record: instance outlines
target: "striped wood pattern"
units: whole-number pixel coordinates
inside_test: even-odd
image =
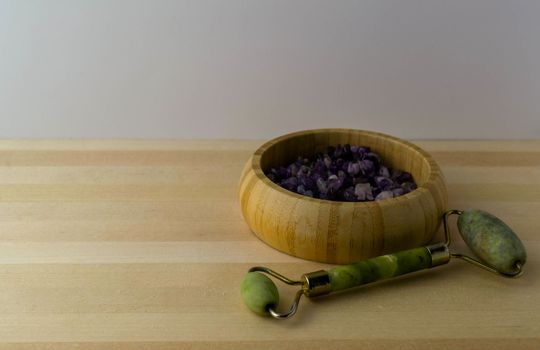
[[[440,224],[442,215],[447,208],[447,189],[439,167],[429,154],[409,142],[387,135],[365,131],[342,129],[320,129],[289,134],[270,141],[261,146],[247,162],[241,177],[239,197],[243,215],[252,231],[262,240],[278,250],[301,258],[329,263],[350,263],[380,255],[424,245],[431,240]],[[285,190],[268,179],[263,173],[271,168],[286,165],[295,160],[298,155],[311,156],[317,152],[323,152],[328,145],[349,144],[369,147],[381,156],[385,165],[410,172],[417,183],[418,189],[406,195],[381,201],[351,203],[314,199]]]
[[[439,268],[319,300],[303,300],[296,318],[283,322],[257,317],[243,306],[238,289],[241,278],[250,265],[266,265],[292,277],[330,265],[301,260],[271,249],[251,234],[242,217],[237,199],[237,183],[243,164],[262,142],[248,141],[0,141],[0,349],[305,349],[434,349],[536,349],[540,348],[540,235],[540,141],[461,141],[424,141],[415,143],[430,152],[446,174],[450,208],[480,207],[504,219],[521,236],[530,256],[522,279],[502,279],[458,260]],[[279,286],[287,303],[295,289]]]

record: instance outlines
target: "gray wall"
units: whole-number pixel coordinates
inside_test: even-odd
[[[265,138],[298,129],[329,126],[373,129],[409,138],[540,138],[540,1],[466,0],[283,1],[227,0],[205,1],[90,1],[72,0],[44,1],[0,0],[0,137],[118,137]]]

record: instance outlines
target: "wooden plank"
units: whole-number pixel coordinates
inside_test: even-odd
[[[540,215],[540,141],[420,141],[416,143],[432,152],[444,171],[449,190],[450,208],[480,207],[502,217],[522,238],[530,256],[522,278],[504,279],[457,260],[446,266],[317,300],[303,300],[296,318],[283,322],[257,317],[244,307],[237,291],[240,279],[251,265],[266,265],[293,277],[328,265],[296,259],[269,248],[254,237],[245,226],[236,199],[236,186],[243,163],[262,141],[91,140],[0,140],[0,337],[0,349],[132,349],[287,349],[310,348],[417,349],[540,348],[540,259]],[[295,288],[279,288],[286,303],[291,299]],[[466,250],[457,239],[456,250]]]

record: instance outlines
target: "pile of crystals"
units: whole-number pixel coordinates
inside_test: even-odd
[[[370,201],[391,198],[403,195],[412,191],[417,187],[410,173],[388,167],[383,164],[379,155],[371,151],[369,147],[346,144],[328,147],[325,153],[317,153],[311,158],[298,157],[296,161],[288,165],[270,169],[265,175],[273,182],[290,191],[307,196],[322,199],[338,201]]]

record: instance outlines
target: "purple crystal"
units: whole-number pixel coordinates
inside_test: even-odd
[[[361,167],[359,162],[350,162],[349,164],[348,162],[347,172],[352,176],[354,176],[361,172]]]
[[[343,184],[343,180],[342,180],[335,175],[331,175],[328,179],[328,184],[327,188],[330,193],[335,194],[337,193]]]
[[[328,190],[327,186],[327,182],[323,179],[322,178],[318,178],[316,182],[317,188],[320,194],[322,194],[326,195],[326,194]]]
[[[282,166],[277,169],[276,174],[277,174],[279,178],[288,178],[290,175],[290,173],[288,169]]]
[[[407,182],[413,182],[413,178],[411,174],[403,171],[403,172],[396,177],[396,182],[400,184]]]
[[[306,190],[304,186],[303,185],[299,185],[297,188],[296,192],[299,194],[311,197],[313,197],[313,192],[310,190]]]
[[[372,176],[375,172],[375,166],[373,162],[374,161],[368,160],[367,159],[359,162],[360,168],[363,175],[368,176]]]
[[[295,163],[293,163],[287,167],[288,171],[291,175],[292,176],[297,176],[298,170],[299,170],[299,166]]]
[[[316,184],[314,180],[310,177],[304,176],[298,178],[298,183],[304,187],[306,191],[311,190],[311,191],[315,189],[316,188]]]
[[[326,168],[329,168],[332,164],[332,159],[329,157],[331,156],[325,155],[323,159],[324,164]]]
[[[271,172],[265,175],[273,182],[276,182],[276,178],[277,178],[275,174]]]
[[[396,197],[406,194],[405,190],[403,188],[399,187],[398,188],[394,188],[392,191],[395,198]]]
[[[384,190],[388,189],[389,188],[393,185],[393,181],[390,178],[382,176],[378,176],[374,178],[376,186],[381,189]]]
[[[351,187],[346,188],[343,193],[343,197],[342,195],[344,201],[348,201],[350,202],[357,201],[357,196],[356,196],[354,187],[351,186]]]
[[[286,179],[282,181],[281,181],[280,185],[285,188],[292,191],[297,188],[298,184],[298,179],[295,177],[290,177]]]
[[[392,191],[382,191],[382,192],[378,194],[375,198],[375,200],[380,200],[384,199],[393,198],[394,196],[394,195]]]
[[[412,191],[417,188],[416,184],[412,182],[406,182],[402,184],[401,183],[401,188],[407,193]]]
[[[373,196],[371,186],[369,183],[360,183],[355,186],[355,187],[354,191],[356,196],[359,201],[373,200]]]
[[[388,178],[390,177],[390,173],[387,167],[381,165],[379,169],[379,175],[384,177]]]

